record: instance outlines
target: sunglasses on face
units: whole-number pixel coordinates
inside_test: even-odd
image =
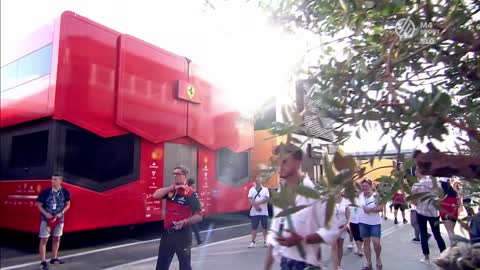
[[[175,172],[171,174],[175,175],[174,176],[180,175],[184,175],[183,174],[179,172]]]

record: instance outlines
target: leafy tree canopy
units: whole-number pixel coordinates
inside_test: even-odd
[[[433,138],[442,141],[442,135],[448,135],[455,128],[462,131],[465,136],[458,137],[466,154],[480,153],[478,146],[480,139],[480,41],[480,3],[476,1],[412,1],[404,0],[382,1],[342,0],[273,0],[260,2],[277,21],[293,31],[306,30],[318,36],[330,36],[333,40],[322,45],[328,61],[319,60],[317,65],[308,67],[309,82],[314,88],[314,98],[321,109],[339,124],[338,131],[345,133],[343,126],[362,126],[366,129],[368,121],[374,121],[379,123],[385,135],[391,135],[400,144],[407,131],[413,130],[415,136],[428,141]],[[338,44],[343,45],[342,57],[338,57]]]
[[[427,142],[433,139],[443,141],[445,135],[457,135],[457,153],[439,153],[431,143],[429,153],[415,153],[415,166],[424,174],[438,176],[449,176],[456,175],[465,177],[471,192],[478,191],[480,175],[480,1],[418,0],[379,0],[375,1],[349,0],[260,0],[260,4],[279,22],[291,31],[307,31],[318,37],[330,36],[330,41],[319,45],[324,54],[318,56],[318,61],[306,69],[307,83],[312,87],[313,97],[319,110],[339,124],[334,127],[341,142],[350,136],[347,127],[357,127],[356,135],[360,137],[359,128],[367,129],[370,122],[378,123],[385,135],[389,136],[400,154],[403,138],[411,131],[415,137]],[[361,178],[365,172],[354,166],[349,156],[336,155],[332,163],[339,173],[335,174],[327,165],[327,182],[322,184],[319,194],[329,202],[329,210],[332,211],[332,198],[340,186],[346,189],[348,197],[352,196],[353,180]],[[409,185],[417,180],[404,172],[414,165],[413,160],[402,164],[398,162],[391,175],[379,179],[387,194],[382,200],[387,201],[396,190],[403,187],[409,193]],[[290,125],[286,124],[283,128],[277,124],[273,130],[279,134],[299,125],[296,120]],[[425,194],[415,194],[409,200],[426,200]],[[453,269],[450,260],[445,260],[444,269]]]

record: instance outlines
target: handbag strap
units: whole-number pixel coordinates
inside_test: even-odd
[[[260,193],[263,189],[263,187],[258,191],[257,192],[257,193],[255,197],[252,199],[254,200],[258,197]]]
[[[259,195],[262,190],[263,190],[263,186],[260,190],[261,191],[257,191],[257,193],[253,199],[254,202],[255,200]],[[251,204],[250,209],[251,210],[253,206]]]

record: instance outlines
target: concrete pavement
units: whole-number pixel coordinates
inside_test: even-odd
[[[76,233],[67,233],[61,244],[60,256],[67,264],[60,266],[53,265],[50,269],[87,270],[103,269],[145,259],[157,255],[162,225],[158,222],[147,224],[137,225],[133,231],[127,228],[111,228],[95,231]],[[0,231],[0,270],[29,269],[38,269],[39,264],[38,245],[38,236],[31,234],[27,239],[21,239],[22,234],[12,232],[4,234]],[[223,214],[208,217],[201,225],[202,239],[209,238],[210,242],[216,242],[248,234],[250,230],[250,221],[246,214]],[[49,251],[46,258],[51,258]]]
[[[193,269],[226,269],[230,270],[251,269],[263,269],[267,249],[258,246],[252,249],[247,249],[250,239],[249,235],[250,230],[247,217],[226,216],[225,219],[235,225],[218,228],[218,224],[226,225],[220,220],[210,220],[208,227],[203,227],[202,238],[208,238],[207,244],[200,247],[194,247],[192,251],[192,261]],[[135,237],[119,238],[115,246],[92,243],[94,239],[90,233],[83,247],[80,243],[80,248],[62,251],[61,257],[66,261],[67,265],[52,266],[51,269],[112,269],[116,270],[129,269],[153,269],[156,263],[156,256],[159,242],[158,240],[159,232],[147,233],[149,234],[131,235]],[[413,234],[413,228],[408,224],[394,225],[392,213],[388,213],[389,218],[382,227],[382,243],[383,247],[382,256],[384,269],[418,270],[429,269],[435,269],[436,267],[423,265],[419,261],[422,257],[420,243],[411,241]],[[7,259],[3,251],[0,257],[1,269],[38,269],[38,256],[36,252],[31,255]],[[364,259],[352,254],[352,251],[345,248],[345,255],[342,266],[344,270],[359,269],[364,265]],[[432,238],[430,244],[432,257],[438,256],[438,249],[435,242]],[[323,251],[324,260],[328,266],[330,260],[330,252],[328,247],[324,246]],[[151,229],[156,231],[157,225],[143,226],[140,231]],[[179,269],[175,258],[170,269]],[[441,226],[447,246],[449,243],[443,226]],[[258,243],[262,243],[263,238],[259,235]],[[116,239],[121,233],[109,237]],[[461,234],[458,224],[456,233]],[[273,269],[278,270],[278,264]]]
[[[192,266],[194,270],[213,269],[243,270],[246,269],[263,269],[267,249],[260,246],[251,249],[247,248],[251,236],[245,236],[236,238],[210,244],[192,249]],[[433,265],[424,265],[419,261],[422,257],[420,243],[411,241],[413,234],[413,228],[408,224],[394,225],[392,221],[390,220],[385,222],[382,232],[382,251],[383,269],[394,270],[417,270],[438,269]],[[156,257],[151,257],[146,259],[117,266],[112,268],[107,268],[110,270],[124,270],[126,269],[135,270],[154,269],[156,262]],[[365,259],[357,256],[345,247],[345,254],[342,263],[343,270],[359,270],[365,263]],[[329,247],[323,246],[323,257],[328,269],[332,269],[331,264]],[[430,241],[430,250],[432,258],[436,257],[439,253],[436,243],[433,238]],[[178,269],[178,263],[175,258],[170,269]],[[279,267],[277,263],[273,270],[278,270]],[[346,241],[346,246],[350,241]],[[447,243],[449,241],[444,237]]]

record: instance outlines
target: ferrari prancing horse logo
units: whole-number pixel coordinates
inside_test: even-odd
[[[198,104],[202,103],[201,96],[202,98],[201,91],[202,90],[197,89],[195,85],[187,81],[182,80],[178,80],[177,83],[177,88],[176,90],[177,98],[185,101],[193,103]]]
[[[188,86],[187,90],[187,94],[190,99],[192,99],[195,95],[195,89],[194,87],[190,85],[191,86]]]

